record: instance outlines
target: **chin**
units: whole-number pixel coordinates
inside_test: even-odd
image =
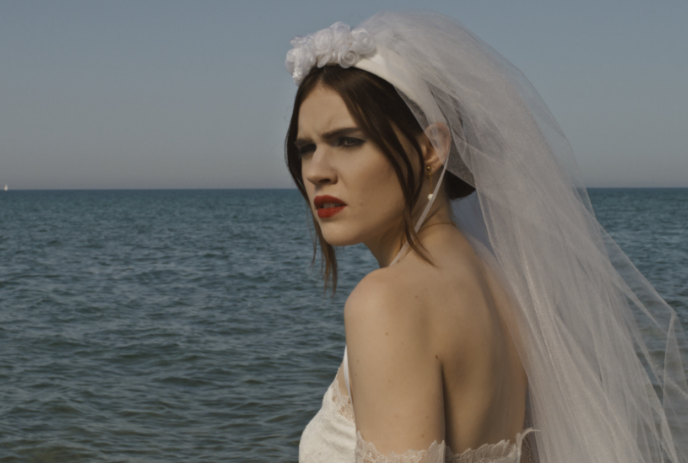
[[[352,233],[352,231],[345,228],[347,228],[334,223],[330,224],[329,223],[321,224],[320,226],[323,237],[328,244],[337,247],[354,245],[362,242],[358,233]]]

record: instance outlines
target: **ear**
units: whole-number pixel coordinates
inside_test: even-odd
[[[420,135],[418,141],[421,147],[425,164],[430,166],[433,173],[441,169],[449,153],[451,144],[451,133],[448,127],[443,123],[434,123],[426,128],[423,135]]]

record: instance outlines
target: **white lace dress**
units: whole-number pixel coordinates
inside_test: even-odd
[[[515,444],[505,440],[492,444],[486,444],[474,450],[469,449],[455,456],[444,442],[432,444],[428,450],[410,450],[400,455],[395,454],[381,455],[372,443],[366,442],[356,430],[353,415],[353,408],[348,397],[341,392],[337,376],[325,394],[321,408],[304,430],[299,447],[299,463],[306,463],[440,463],[518,463],[535,462],[529,440],[524,440],[528,431],[525,430],[517,435]]]

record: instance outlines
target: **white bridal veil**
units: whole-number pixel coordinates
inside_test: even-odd
[[[688,387],[685,374],[688,346],[676,312],[668,306],[596,221],[568,142],[546,106],[524,75],[459,23],[431,13],[384,13],[366,19],[356,31],[367,31],[373,44],[363,40],[350,64],[385,78],[406,98],[422,126],[441,122],[450,128],[454,143],[444,168],[476,187],[476,193],[452,204],[457,224],[504,282],[515,303],[512,328],[521,342],[519,349],[528,376],[533,425],[541,463],[574,463],[688,462]],[[302,67],[303,56],[291,56],[292,69]]]

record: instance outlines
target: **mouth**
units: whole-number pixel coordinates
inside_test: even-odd
[[[348,205],[342,201],[335,197],[327,195],[322,195],[314,197],[314,205],[316,209],[319,218],[327,218],[331,217],[340,212]]]

